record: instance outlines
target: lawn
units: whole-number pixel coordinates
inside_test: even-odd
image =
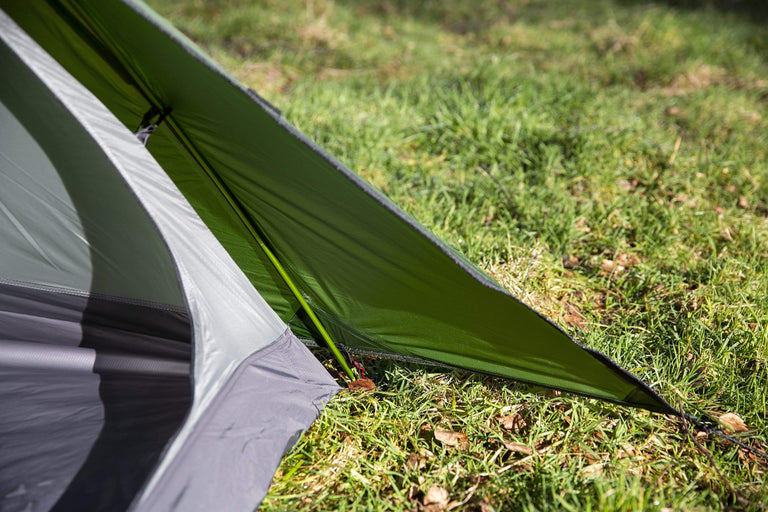
[[[359,0],[249,1],[153,0],[149,2],[235,75],[283,111],[285,117],[527,303],[556,322],[581,343],[600,350],[653,386],[671,403],[697,415],[741,417],[747,430],[726,422],[739,439],[764,451],[768,445],[768,27],[768,3],[746,1],[656,2],[592,0],[394,1]],[[767,462],[711,435],[687,436],[691,428],[677,419],[482,376],[379,360],[361,359],[378,387],[374,392],[341,392],[284,460],[262,510],[574,510],[687,510],[756,509],[768,501]]]

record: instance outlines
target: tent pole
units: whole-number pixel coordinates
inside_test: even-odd
[[[165,120],[176,136],[193,156],[216,186],[270,261],[301,306],[307,314],[310,320],[346,374],[351,380],[355,380],[357,377],[344,358],[320,320],[305,299],[302,294],[276,256],[268,246],[243,210],[239,203],[231,194],[226,186],[219,178],[202,156],[198,152],[172,117],[168,116]]]
[[[252,235],[298,301],[348,377],[353,380],[357,378],[332,340],[329,334],[275,255],[268,247],[246,215],[239,203],[231,194],[225,184],[221,181],[208,163],[196,149],[181,128],[169,114],[171,109],[158,100],[141,85],[143,81],[138,77],[131,67],[120,61],[118,66],[112,62],[112,66],[119,74],[128,75],[139,93],[147,100],[151,107],[157,108],[158,112],[166,112],[162,116],[166,121],[173,133],[184,146],[213,182],[241,220],[248,231]],[[96,30],[101,34],[107,34],[106,30]]]

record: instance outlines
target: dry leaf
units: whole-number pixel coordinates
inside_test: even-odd
[[[637,265],[640,261],[635,255],[627,253],[618,253],[615,259],[615,263],[621,266],[626,267]]]
[[[422,502],[426,510],[438,512],[443,510],[448,506],[450,499],[448,491],[437,485],[432,485],[423,498]]]
[[[376,387],[372,380],[368,379],[358,379],[349,383],[348,388],[351,391],[373,391]]]
[[[460,432],[456,432],[440,430],[435,430],[434,433],[435,439],[442,443],[444,445],[450,447],[457,447],[461,450],[465,450],[469,448],[469,443],[466,434]]]
[[[624,267],[620,265],[615,261],[610,259],[602,259],[600,267],[601,273],[602,275],[606,275],[611,273],[615,270],[620,271],[624,270]]]
[[[739,195],[738,200],[738,206],[745,209],[749,207],[749,203],[747,199],[742,195]]]
[[[575,256],[571,255],[566,258],[563,258],[563,264],[564,268],[568,269],[572,269],[578,266],[580,263],[579,259]]]
[[[719,422],[725,426],[729,430],[734,433],[746,432],[749,430],[744,422],[737,414],[733,413],[727,413],[719,416]]]
[[[426,461],[435,457],[434,453],[424,448],[420,448],[419,451],[419,455],[425,459]]]
[[[510,415],[501,416],[497,416],[497,419],[503,428],[514,433],[518,433],[524,431],[529,425],[525,418],[519,413],[516,412]]]
[[[406,468],[410,470],[420,470],[425,466],[426,462],[425,458],[415,453],[411,453],[408,457],[405,463]]]
[[[509,450],[514,453],[521,453],[525,455],[530,455],[534,452],[532,448],[524,444],[516,442],[504,442],[504,446]]]
[[[632,457],[636,455],[635,449],[628,443],[624,443],[620,449],[619,449],[616,457],[620,459],[628,456]]]
[[[572,327],[579,328],[583,328],[586,324],[586,320],[581,314],[578,308],[570,304],[566,304],[565,307],[566,312],[563,319],[567,326]]]
[[[582,468],[581,473],[582,476],[587,478],[600,476],[603,472],[604,467],[603,463],[595,463]]]
[[[593,453],[589,453],[589,452],[584,454],[584,458],[587,463],[589,464],[593,464],[602,461],[600,460],[602,459]]]

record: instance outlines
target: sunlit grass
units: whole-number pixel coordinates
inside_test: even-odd
[[[768,436],[768,347],[768,32],[765,8],[745,2],[713,2],[680,9],[673,2],[593,1],[404,2],[311,0],[283,2],[153,0],[152,4],[242,80],[284,111],[284,116],[529,304],[559,323],[581,343],[597,348],[655,387],[672,403],[695,413],[737,412],[752,429],[741,437],[764,447]],[[684,436],[680,424],[661,416],[586,399],[558,395],[489,378],[371,360],[364,361],[380,388],[369,394],[344,393],[334,400],[283,462],[263,510],[441,510],[447,506],[459,510],[672,510],[744,508],[714,467]],[[716,440],[701,439],[738,493],[758,502],[768,501],[764,464]],[[468,444],[450,448],[435,438],[435,430],[466,434]],[[424,503],[431,485],[447,489],[451,501],[446,506]],[[503,428],[498,418],[518,413],[529,425],[518,432]]]

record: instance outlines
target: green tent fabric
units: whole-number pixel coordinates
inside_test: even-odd
[[[264,254],[253,232],[264,238],[336,342],[351,349],[380,354],[396,354],[497,375],[670,414],[674,410],[647,385],[599,353],[579,345],[549,321],[524,305],[399,209],[375,189],[309,141],[267,103],[235,81],[182,34],[140,2],[133,0],[110,1],[84,0],[0,0],[0,6],[51,55],[133,131],[167,113],[146,146],[264,299],[296,333],[308,337],[313,334],[299,305]]]

